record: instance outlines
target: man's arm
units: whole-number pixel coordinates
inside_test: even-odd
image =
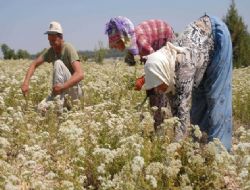
[[[73,86],[79,82],[84,78],[83,72],[81,68],[81,65],[79,61],[74,61],[72,64],[72,65],[74,72],[70,79],[63,84],[55,84],[53,87],[53,93],[57,95],[57,94],[61,94],[64,91]]]
[[[24,97],[25,96],[28,94],[29,88],[29,84],[30,80],[36,69],[36,68],[44,62],[44,60],[42,56],[40,56],[34,60],[30,66],[27,72],[23,83],[21,87],[21,89],[23,93]]]

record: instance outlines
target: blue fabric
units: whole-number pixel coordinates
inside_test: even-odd
[[[213,138],[217,138],[221,141],[228,151],[230,151],[232,144],[232,44],[230,34],[226,25],[219,19],[215,17],[210,17],[211,22],[212,26],[212,30],[214,39],[214,50],[211,62],[208,66],[204,76],[198,88],[193,90],[192,99],[191,118],[191,122],[200,126],[201,130],[208,133],[209,140],[213,140]]]

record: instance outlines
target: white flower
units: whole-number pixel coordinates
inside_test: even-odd
[[[174,153],[182,146],[180,144],[175,142],[176,143],[173,143],[169,144],[166,148],[166,154],[172,156],[170,155],[174,155]]]
[[[217,151],[216,144],[215,146],[214,142],[209,142],[207,145],[207,149],[210,154],[212,155],[216,155]]]
[[[45,131],[41,133],[41,136],[43,139],[47,139],[49,136],[49,132]]]
[[[33,152],[32,159],[34,160],[38,160],[36,161],[41,160],[45,158],[47,154],[45,153],[48,151],[44,150],[37,150]]]
[[[144,165],[144,158],[140,156],[135,156],[137,157],[133,157],[135,158],[133,159],[131,167],[132,167],[132,171],[135,175],[136,174],[141,171]]]
[[[44,177],[50,180],[54,179],[54,178],[58,175],[53,172],[51,171]]]
[[[146,180],[148,180],[153,188],[157,188],[157,181],[154,176],[150,175],[146,175]]]
[[[84,175],[80,175],[79,178],[79,182],[82,184],[84,184],[87,178],[85,175],[83,176]]]
[[[150,174],[154,176],[156,176],[163,172],[165,167],[162,163],[158,162],[152,162],[147,166],[146,170],[146,174],[150,175],[148,174]]]
[[[141,137],[137,134],[134,135],[132,135],[128,137],[122,138],[119,143],[120,145],[121,143],[121,145],[120,149],[117,150],[117,154],[120,155],[127,154],[127,152],[125,151],[134,152],[137,154],[135,155],[139,155],[141,154],[141,150],[144,146],[143,145],[143,138]]]
[[[7,182],[5,186],[5,190],[19,190],[22,188],[18,185],[14,185],[11,183]]]
[[[181,190],[191,190],[195,189],[191,186],[184,186],[186,187],[181,187]]]
[[[236,150],[239,150],[243,152],[250,151],[250,143],[246,142],[248,143],[239,143],[236,148]]]
[[[57,139],[54,139],[52,142],[53,145],[57,144]]]
[[[93,154],[94,155],[99,155],[104,157],[104,158],[103,162],[108,164],[109,163],[113,162],[113,160],[116,154],[115,150],[112,150],[104,148],[95,148]]]
[[[0,137],[0,148],[6,148],[10,146],[10,144],[6,138],[2,137]]]
[[[250,156],[249,155],[245,155],[247,156],[244,156],[243,161],[243,165],[244,167],[248,167],[250,163]]]
[[[151,111],[155,112],[159,109],[158,108],[157,106],[154,106],[150,108],[153,110]]]
[[[170,161],[169,165],[166,170],[167,174],[167,175],[169,178],[176,177],[179,172],[181,167],[182,167],[182,164],[180,160],[171,160],[171,163]]]
[[[199,140],[202,136],[202,132],[200,131],[200,127],[198,125],[195,125],[194,127],[193,125],[194,131],[195,138],[196,136]]]
[[[8,157],[6,151],[4,149],[0,149],[0,158],[6,160],[7,160]]]
[[[185,185],[185,186],[190,183],[190,180],[187,174],[184,174],[180,176],[181,180],[181,185]]]
[[[72,177],[74,174],[73,170],[69,168],[68,170],[67,168],[64,172],[65,174]]]
[[[85,147],[79,147],[77,150],[78,154],[80,157],[84,157],[86,153],[85,149],[83,148]]]
[[[62,187],[68,190],[74,190],[74,184],[71,182],[67,180],[63,180],[62,183]]]
[[[0,97],[0,108],[2,108],[2,110],[5,106],[4,98],[1,96]]]
[[[35,162],[37,161],[30,160],[28,162],[27,160],[24,164],[24,166],[25,166],[30,169],[35,169],[37,163]]]
[[[202,165],[205,161],[205,160],[201,155],[197,154],[195,155],[194,155],[188,159],[189,163],[191,163],[197,165]]]
[[[241,126],[238,128],[237,129],[235,132],[236,135],[240,135],[241,137],[241,135],[246,133],[246,129],[242,126]]]
[[[234,175],[235,177],[237,175],[237,171],[238,167],[237,169],[236,165],[232,165],[234,164],[228,166],[228,174],[232,176]]]
[[[242,178],[247,178],[249,173],[248,174],[248,170],[245,168],[243,168],[240,173],[239,176]]]
[[[10,132],[11,131],[11,127],[6,124],[1,124],[0,126],[0,130],[7,132]]]
[[[64,150],[58,150],[56,153],[56,155],[60,156],[60,155],[64,154]]]
[[[26,161],[26,157],[21,153],[19,153],[17,157],[17,159],[21,161],[22,162]]]
[[[23,116],[22,112],[18,111],[19,112],[15,112],[12,117],[13,117],[14,120],[19,121],[23,121]]]
[[[217,153],[215,157],[215,159],[217,163],[221,163],[225,162],[224,158],[222,154]]]
[[[7,180],[13,184],[18,184],[20,181],[18,177],[14,175],[10,175],[10,177],[9,175]]]
[[[71,141],[75,141],[82,136],[83,131],[84,130],[76,126],[73,122],[69,121],[67,121],[61,125],[59,129],[59,132],[64,136]]]
[[[106,170],[105,172],[105,164],[103,163],[101,163],[101,165],[97,167],[97,169],[98,173],[103,174],[105,174]]]
[[[172,118],[164,119],[164,122],[167,126],[172,127],[176,125],[177,123],[179,125],[180,124],[179,119],[178,117],[170,117]]]
[[[7,110],[7,112],[12,113],[14,112],[14,108],[12,107],[8,107]]]
[[[42,181],[34,180],[31,185],[31,189],[47,190],[48,190],[48,187],[45,185],[47,184]]]

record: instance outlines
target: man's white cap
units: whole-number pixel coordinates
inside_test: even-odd
[[[52,21],[49,26],[49,30],[44,33],[47,34],[55,34],[60,33],[58,34],[63,34],[63,31],[61,26],[59,22],[53,21]]]

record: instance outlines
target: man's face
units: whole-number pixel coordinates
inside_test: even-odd
[[[62,39],[56,34],[48,34],[48,38],[50,45],[53,49],[56,49],[60,47],[62,42]]]

